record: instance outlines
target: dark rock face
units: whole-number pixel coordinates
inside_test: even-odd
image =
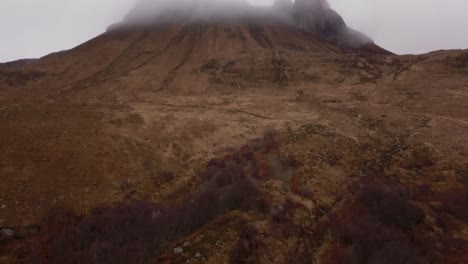
[[[297,25],[303,29],[310,32],[318,33],[326,35],[332,35],[341,34],[342,32],[347,30],[346,24],[342,18],[338,13],[331,9],[327,1],[325,0],[297,0],[294,5],[294,14]]]
[[[296,0],[293,9],[293,13],[295,25],[308,32],[315,33],[350,46],[358,46],[366,44],[373,43],[371,39],[363,34],[348,27],[342,17],[335,11],[331,8],[327,0]]]

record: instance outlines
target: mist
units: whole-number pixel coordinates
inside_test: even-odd
[[[245,0],[175,0],[171,1],[155,0],[137,0],[134,7],[124,18],[120,25],[131,25],[135,26],[156,24],[164,22],[191,22],[240,20],[250,18],[255,18],[259,19],[268,16],[271,18],[275,17],[280,18],[278,10],[274,10],[272,4],[255,5]],[[293,3],[288,0],[282,1],[290,2],[291,8]]]
[[[341,16],[331,8],[327,0],[298,0],[294,2],[290,0],[276,0],[268,5],[255,5],[245,0],[174,0],[170,1],[156,0],[138,0],[133,8],[124,18],[122,22],[109,27],[109,31],[132,27],[147,27],[164,23],[234,22],[239,23],[254,23],[260,25],[267,23],[279,23],[286,24],[292,28],[300,29],[304,31],[339,43],[343,45],[354,47],[371,43],[373,41],[363,34],[348,28]]]
[[[246,0],[174,0],[170,1],[160,0],[136,0],[134,7],[124,18],[122,24],[146,24],[157,23],[161,21],[173,21],[178,20],[195,21],[227,20],[249,18],[255,18],[259,19],[267,17],[271,19],[283,19],[288,16],[292,16],[292,12],[307,12],[310,18],[319,19],[323,19],[331,8],[326,0],[297,0],[295,4],[293,0],[250,1]]]

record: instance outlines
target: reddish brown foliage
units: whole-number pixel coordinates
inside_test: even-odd
[[[424,220],[424,212],[418,207],[410,202],[408,192],[402,188],[391,188],[381,185],[365,185],[359,194],[359,198],[353,208],[348,211],[348,215],[341,219],[331,219],[330,225],[341,252],[336,256],[340,256],[340,263],[357,263],[361,264],[370,263],[428,263],[428,259],[435,258],[435,256],[428,256],[432,248],[428,248],[416,237],[411,234],[410,230],[418,226]]]
[[[424,214],[423,210],[408,201],[410,197],[409,191],[402,188],[395,188],[391,189],[381,185],[368,185],[363,188],[359,196],[360,201],[369,209],[370,209],[372,214],[377,217],[379,221],[386,225],[393,226],[400,229],[407,230],[421,223],[424,218]]]
[[[442,204],[441,208],[443,212],[447,213],[463,221],[468,222],[468,188],[463,190],[458,190],[447,192],[442,194],[441,201],[442,199]]]
[[[35,261],[51,263],[140,263],[150,257],[156,256],[172,241],[180,237],[191,233],[225,212],[235,210],[249,210],[254,209],[266,212],[267,204],[261,198],[251,171],[247,172],[245,168],[252,162],[248,156],[236,155],[211,161],[202,177],[203,181],[196,193],[188,196],[179,203],[166,206],[149,202],[139,202],[128,204],[121,204],[111,208],[94,209],[88,216],[80,218],[68,213],[61,213],[51,218],[48,225],[40,237],[31,245],[31,249],[34,253],[31,261]]]
[[[258,257],[259,259],[258,252],[259,248],[265,246],[259,239],[259,233],[254,229],[250,227],[246,227],[242,231],[238,241],[236,245],[232,249],[229,256],[230,263],[258,263]]]
[[[410,200],[417,199],[408,188],[378,184],[366,184],[361,190],[355,203],[338,217],[332,218],[328,224],[332,230],[336,241],[335,252],[328,251],[326,255],[327,259],[340,259],[338,263],[444,263],[450,258],[458,258],[463,249],[466,245],[463,241],[452,237],[448,234],[439,234],[433,233],[422,224],[425,217],[425,212]],[[419,199],[434,200],[442,201],[442,212],[436,215],[436,224],[443,229],[447,230],[447,226],[452,225],[447,213],[464,220],[466,209],[461,205],[466,204],[465,192],[452,191],[443,195],[436,195],[430,186],[425,185],[415,189]]]

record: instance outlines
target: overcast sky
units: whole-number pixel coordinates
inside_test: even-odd
[[[134,0],[0,0],[0,62],[10,61],[22,58],[31,58],[40,57],[52,52],[71,48],[103,32],[111,24],[120,20],[123,15],[130,9]],[[441,49],[454,49],[463,48],[468,49],[468,10],[468,0],[329,0],[331,6],[342,15],[350,26],[367,34],[378,44],[387,49],[400,54],[407,53],[421,53]],[[259,4],[268,4],[271,0],[250,0]]]

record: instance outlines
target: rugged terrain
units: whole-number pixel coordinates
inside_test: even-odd
[[[136,28],[117,27],[71,50],[55,53],[40,59],[0,64],[0,263],[183,263],[467,263],[468,239],[468,51],[438,51],[422,55],[396,56],[373,44],[349,45],[319,30],[311,31],[275,21],[246,21],[185,23],[166,23]]]

